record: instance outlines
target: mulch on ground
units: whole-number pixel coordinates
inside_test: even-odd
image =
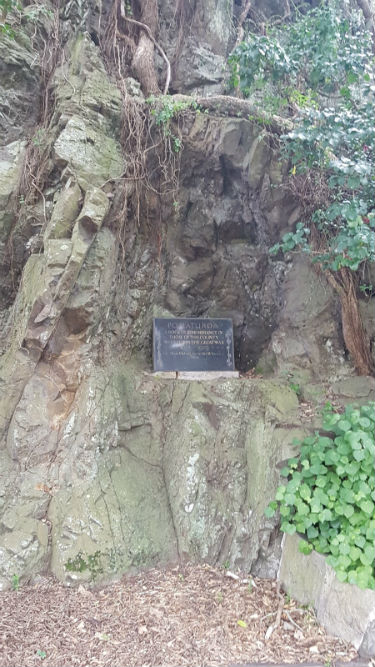
[[[90,589],[81,585],[77,588],[66,588],[53,579],[42,579],[38,584],[0,593],[0,667],[32,667],[43,664],[48,667],[103,666],[119,667],[160,666],[196,667],[208,665],[212,667],[251,662],[276,663],[294,663],[311,662],[327,664],[349,661],[358,656],[353,647],[327,635],[317,623],[313,611],[299,607],[298,603],[277,592],[276,582],[271,580],[241,578],[225,570],[205,565],[187,565],[161,570],[153,570],[130,577],[102,588]]]

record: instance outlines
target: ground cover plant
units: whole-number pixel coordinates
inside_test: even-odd
[[[375,589],[374,566],[375,512],[374,494],[375,490],[374,463],[375,446],[374,439],[375,415],[375,403],[360,407],[348,406],[343,414],[335,412],[329,407],[324,410],[323,431],[319,431],[303,440],[299,456],[290,459],[280,473],[287,478],[287,483],[279,487],[274,501],[269,504],[265,514],[272,517],[278,508],[281,516],[281,530],[290,534],[298,532],[306,538],[300,544],[300,551],[308,555],[313,549],[322,554],[326,554],[328,563],[334,568],[339,581],[355,584],[361,588]]]

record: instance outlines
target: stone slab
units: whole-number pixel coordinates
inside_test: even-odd
[[[194,372],[178,371],[177,374],[177,379],[180,380],[203,380],[201,381],[214,380],[224,378],[239,378],[239,371],[198,371]]]
[[[329,633],[353,644],[361,656],[361,648],[362,642],[368,658],[375,657],[375,650],[374,641],[372,645],[374,651],[370,657],[368,653],[372,650],[368,635],[375,620],[375,591],[367,589],[363,590],[354,585],[339,582],[332,567],[328,565],[325,558],[314,551],[309,555],[301,554],[298,549],[298,545],[301,538],[297,535],[285,535],[283,539],[283,548],[278,577],[284,590],[303,604],[310,604],[315,608],[318,622],[322,624]]]
[[[375,378],[368,376],[350,376],[352,377],[340,379],[332,384],[332,390],[335,395],[357,401],[361,398],[370,400],[374,400],[375,394]]]
[[[185,371],[189,372],[202,371],[234,371],[233,328],[232,319],[218,318],[153,318],[153,371]]]

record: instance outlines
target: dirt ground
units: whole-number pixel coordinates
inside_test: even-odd
[[[90,589],[81,585],[77,588],[67,588],[52,579],[41,579],[38,583],[0,594],[0,667],[30,667],[43,664],[48,667],[103,666],[120,667],[159,666],[190,667],[230,665],[249,662],[288,663],[314,662],[329,665],[354,659],[358,656],[353,646],[328,636],[317,623],[312,611],[301,607],[287,596],[278,593],[275,581],[240,577],[226,570],[203,565],[197,566],[187,565],[161,570],[152,570],[100,588]]]

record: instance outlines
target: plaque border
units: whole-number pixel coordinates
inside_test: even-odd
[[[157,373],[168,372],[177,372],[188,373],[207,372],[218,373],[226,371],[232,372],[235,371],[234,345],[233,322],[233,318],[223,317],[214,317],[216,318],[208,317],[153,317],[152,338],[152,360],[153,372]],[[233,367],[229,369],[191,369],[191,370],[171,368],[165,369],[155,368],[155,362],[156,350],[155,341],[157,341],[161,334],[155,336],[155,324],[156,320],[165,320],[174,321],[172,320],[181,321],[181,320],[188,321],[225,321],[230,323],[232,335],[231,350],[231,357],[233,361]]]

